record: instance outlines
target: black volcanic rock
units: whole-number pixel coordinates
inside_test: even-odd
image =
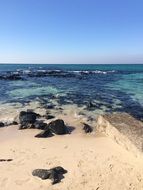
[[[68,134],[66,133],[68,133],[68,129],[65,124],[63,120],[59,119],[56,120],[52,121],[47,125],[48,126],[44,129],[46,130],[46,128],[51,130],[50,131],[58,135]]]
[[[14,122],[13,120],[12,125],[18,125],[18,124],[15,120]]]
[[[5,126],[3,122],[0,122],[0,128]]]
[[[85,132],[86,133],[91,133],[93,130],[93,128],[89,125],[85,123],[83,123],[83,129]]]
[[[88,110],[89,109],[92,108],[96,107],[95,106],[92,101],[89,101],[87,105]]]
[[[48,120],[51,119],[55,118],[55,116],[46,114],[44,117],[45,118]]]
[[[43,121],[37,121],[33,124],[33,128],[38,129],[42,129],[43,131],[46,127],[47,125],[48,124],[43,122]]]
[[[59,166],[48,170],[46,169],[37,169],[33,170],[32,175],[35,176],[36,176],[42,179],[43,180],[47,179],[51,179],[52,181],[52,183],[53,185],[60,182],[62,178],[64,178],[63,174],[68,173],[66,172],[68,171],[63,168]]]
[[[22,80],[23,78],[18,74],[12,74],[8,75],[10,74],[4,74],[6,75],[1,75],[0,78],[0,80]]]
[[[21,111],[19,115],[19,117],[20,125],[21,125],[19,129],[29,128],[31,126],[35,123],[37,116],[37,114],[33,112],[27,111],[29,112],[23,111]]]
[[[48,129],[46,130],[45,130],[40,133],[36,135],[34,136],[38,138],[43,138],[52,137],[53,136],[52,132]]]

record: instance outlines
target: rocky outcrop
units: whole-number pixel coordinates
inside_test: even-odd
[[[98,117],[97,121],[97,125],[96,129],[112,139],[125,148],[126,150],[131,151],[136,155],[138,155],[138,153],[143,151],[143,123],[137,120],[128,114],[126,113],[117,113],[115,114],[109,114],[101,116]]]
[[[4,75],[0,76],[0,80],[22,80],[22,77],[18,74],[12,74],[10,75]]]
[[[35,136],[36,137],[40,138],[44,138],[53,136],[53,134],[59,135],[63,135],[69,133],[68,129],[63,120],[59,119],[52,121],[49,123],[48,124],[43,122],[42,120],[36,120],[38,115],[38,114],[31,111],[21,111],[19,115],[19,122],[20,124],[19,129],[25,129],[32,128],[45,130]],[[48,119],[52,119],[53,117],[54,116],[50,116],[52,117]]]
[[[32,173],[33,176],[36,176],[42,179],[43,180],[47,179],[51,179],[53,185],[54,184],[58,183],[60,182],[62,178],[64,178],[63,174],[67,173],[67,170],[66,170],[62,167],[59,166],[48,170],[46,169],[35,169]]]

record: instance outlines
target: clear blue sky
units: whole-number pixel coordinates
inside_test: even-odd
[[[32,63],[143,63],[143,0],[0,0],[0,63],[14,62],[17,63],[19,62]]]

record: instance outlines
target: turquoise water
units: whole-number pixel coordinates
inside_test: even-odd
[[[88,70],[90,71],[95,70],[100,70],[104,71],[109,70],[126,71],[141,72],[143,72],[143,65],[141,64],[46,64],[48,65],[44,64],[0,64],[0,71],[14,71],[18,69],[47,69],[54,70],[58,69],[69,70]]]
[[[47,103],[56,97],[60,105],[67,104],[76,104],[79,106],[87,105],[87,109],[90,111],[100,111],[104,109],[105,113],[121,111],[122,112],[124,111],[131,114],[139,119],[143,119],[143,65],[131,64],[133,65],[72,65],[65,65],[59,64],[55,65],[29,64],[24,65],[20,64],[0,64],[0,76],[4,76],[17,75],[21,77],[20,80],[6,80],[5,78],[1,78],[0,83],[1,94],[0,95],[0,101],[4,103],[11,102],[21,102],[23,103],[36,100],[38,98],[44,99]],[[88,108],[89,102],[92,102],[92,108]]]

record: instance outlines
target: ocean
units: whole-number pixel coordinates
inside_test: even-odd
[[[16,102],[23,104],[40,99],[44,100],[46,103],[50,103],[52,99],[56,99],[59,105],[71,105],[75,104],[79,107],[85,106],[85,108],[90,112],[95,112],[95,114],[104,113],[125,112],[130,114],[134,117],[143,120],[143,64],[113,64],[98,65],[90,64],[22,64],[0,64],[0,105],[15,103]]]

